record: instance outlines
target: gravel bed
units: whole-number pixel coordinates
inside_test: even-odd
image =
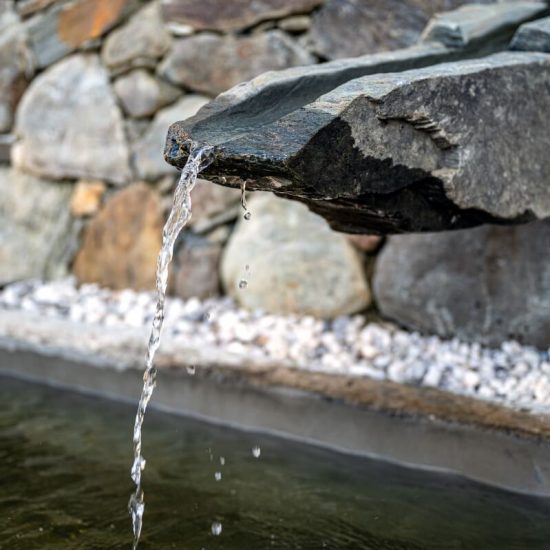
[[[309,317],[268,315],[258,311],[250,312],[240,309],[228,298],[206,300],[169,298],[167,302],[165,332],[187,344],[222,348],[233,354],[286,362],[303,369],[392,381],[414,385],[434,387],[531,411],[548,413],[550,409],[550,356],[548,351],[542,351],[511,341],[494,350],[475,343],[465,343],[455,339],[447,340],[402,330],[389,323],[367,323],[361,315],[341,317],[329,322]],[[46,283],[36,280],[15,283],[0,290],[0,309],[21,310],[42,315],[46,318],[60,318],[93,325],[142,327],[150,325],[156,296],[152,293],[124,290],[116,292],[90,285],[77,286],[71,278]]]

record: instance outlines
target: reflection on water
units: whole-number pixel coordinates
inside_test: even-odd
[[[402,550],[504,550],[550,549],[550,501],[516,496],[452,477],[417,472],[365,459],[353,458],[261,435],[242,433],[152,411],[146,429],[145,450],[149,459],[148,475],[143,485],[148,503],[140,548],[257,550],[267,548]],[[132,483],[127,474],[128,439],[127,430],[136,408],[73,394],[0,377],[0,548],[13,550],[46,549],[129,549],[131,545],[125,502]],[[262,449],[257,459],[251,449]]]

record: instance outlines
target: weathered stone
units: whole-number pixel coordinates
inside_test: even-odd
[[[22,17],[27,17],[31,15],[48,7],[58,0],[19,0],[16,7],[17,9],[17,13]]]
[[[323,220],[310,212],[301,204],[280,199],[268,194],[251,197],[249,208],[253,216],[247,221],[241,218],[224,252],[221,268],[222,280],[226,289],[242,306],[252,309],[260,308],[271,313],[297,313],[329,318],[362,310],[370,303],[370,294],[359,256],[343,235],[332,232]],[[240,280],[248,281],[246,288],[241,288]]]
[[[230,209],[238,204],[240,200],[240,192],[233,189],[215,185],[207,181],[199,180],[191,193],[192,204],[193,206],[192,216],[189,225],[192,227],[203,225],[208,220],[214,218]]]
[[[278,24],[279,28],[287,32],[296,33],[304,32],[310,29],[311,25],[311,17],[304,15],[300,15],[298,16],[293,16],[286,19],[281,20]]]
[[[14,22],[14,25],[0,31],[0,132],[7,132],[12,128],[14,111],[34,71],[33,61],[26,43],[26,37],[21,26]]]
[[[239,30],[249,27],[266,20],[282,18],[294,14],[307,13],[323,3],[323,0],[232,0],[228,2],[224,0],[162,0],[162,10],[164,18],[167,22],[175,22],[191,26],[196,30],[211,30],[224,31]]]
[[[438,41],[450,47],[466,47],[473,44],[478,44],[489,39],[502,41],[507,44],[517,27],[522,23],[531,19],[547,10],[547,5],[543,2],[517,1],[513,2],[504,2],[487,5],[467,4],[453,11],[437,15],[429,23],[423,34],[423,41]]]
[[[0,134],[0,162],[9,162],[11,157],[11,149],[15,141],[15,136],[12,134]]]
[[[487,226],[465,231],[391,237],[377,259],[374,281],[375,298],[382,314],[412,329],[436,333],[446,337],[454,337],[496,345],[507,339],[517,339],[522,342],[545,348],[550,347],[550,259],[548,255],[548,243],[550,239],[550,222],[536,222],[531,224],[509,227],[495,227]]]
[[[161,237],[163,221],[161,212],[159,196],[145,184],[136,184],[128,187],[115,194],[92,220],[85,232],[82,247],[77,256],[74,267],[74,272],[80,283],[95,283],[116,289],[128,288],[141,289],[152,289],[155,285],[156,260],[161,244]]]
[[[129,22],[109,35],[105,42],[102,54],[103,62],[113,71],[125,70],[131,67],[154,67],[158,59],[168,51],[171,43],[171,37],[161,21],[158,2],[153,2],[132,16]]]
[[[95,55],[74,55],[50,68],[34,80],[19,105],[16,118],[16,134],[20,140],[13,148],[12,163],[21,168],[51,178],[87,178],[122,183],[130,178],[128,149],[124,133],[121,114],[109,84],[108,74]]]
[[[137,69],[117,79],[114,85],[114,89],[125,112],[129,115],[136,118],[147,117],[152,115],[160,108],[174,102],[181,94],[180,90],[166,82],[157,79],[145,70],[141,69]]]
[[[329,221],[333,227],[351,233],[379,233],[439,230],[471,226],[489,222],[518,222],[550,216],[550,189],[545,178],[550,169],[550,136],[546,121],[550,106],[550,94],[545,93],[550,77],[550,56],[540,53],[505,52],[480,59],[463,61],[398,73],[380,74],[356,78],[311,101],[305,78],[306,93],[301,95],[300,83],[287,78],[277,91],[276,80],[254,92],[254,82],[222,95],[190,121],[172,126],[165,151],[166,159],[180,165],[185,157],[185,138],[199,140],[217,146],[214,161],[206,171],[204,177],[233,186],[248,178],[247,189],[268,190],[303,201]],[[325,84],[321,78],[317,83],[321,90]]]
[[[72,189],[70,185],[50,182],[0,166],[0,285],[25,278],[45,278],[66,275],[71,256],[72,244],[75,238],[69,208],[69,203]]]
[[[134,148],[134,164],[139,177],[148,180],[154,180],[164,175],[176,173],[176,170],[164,161],[162,155],[166,133],[169,126],[176,120],[193,116],[202,106],[208,102],[208,98],[198,95],[187,95],[171,106],[159,111],[141,139],[136,144]]]
[[[542,19],[537,20],[521,25],[514,36],[510,49],[515,50],[550,52],[550,16]]]
[[[97,38],[116,25],[130,10],[133,4],[133,0],[78,0],[71,2],[67,2],[54,5],[50,10],[29,20],[27,26],[31,46],[37,60],[38,67],[43,68],[48,66],[74,51],[86,42]]]
[[[160,73],[170,81],[193,90],[215,95],[243,81],[250,79],[265,71],[285,68],[314,62],[313,58],[286,35],[279,30],[243,37],[223,36],[210,33],[204,33],[175,41],[172,51],[159,67]]]
[[[314,52],[328,59],[335,59],[349,57],[410,46],[416,42],[431,16],[441,11],[454,8],[468,2],[465,0],[327,0],[323,7],[314,15],[310,38]],[[481,0],[476,3],[485,3],[493,0]]]
[[[76,185],[71,198],[70,206],[71,214],[76,217],[87,216],[95,214],[99,209],[104,194],[107,189],[105,183],[98,181],[91,181],[81,180]]]
[[[176,243],[169,285],[169,292],[184,299],[195,297],[202,299],[216,296],[220,293],[219,265],[222,249],[221,244],[213,242],[206,238],[189,233],[183,233]]]

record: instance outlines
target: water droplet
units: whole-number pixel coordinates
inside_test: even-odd
[[[219,522],[213,522],[211,526],[211,531],[214,536],[218,536],[221,534],[222,530],[222,524]]]
[[[224,466],[225,464],[225,457],[221,456],[223,457],[220,457],[220,465]]]
[[[250,265],[246,264],[245,267],[245,271],[249,271],[250,269]]]
[[[216,481],[221,481],[222,477],[222,473],[218,471],[219,472],[215,472],[214,476]]]
[[[245,279],[241,279],[239,282],[238,287],[239,285],[239,289],[243,289],[247,288],[248,284],[248,281]]]
[[[186,368],[188,374],[192,376],[195,375],[196,369],[197,368],[193,365],[188,365]]]
[[[258,446],[254,446],[252,450],[252,454],[255,458],[259,458],[261,453],[261,448]]]
[[[248,221],[250,220],[252,215],[250,211],[246,211],[244,215],[243,216],[244,220]]]

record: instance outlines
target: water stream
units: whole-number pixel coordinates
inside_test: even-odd
[[[157,299],[156,309],[147,348],[145,372],[143,378],[144,382],[135,419],[133,436],[134,458],[131,470],[131,476],[136,486],[135,490],[131,495],[128,505],[132,520],[134,538],[133,549],[137,548],[142,527],[144,508],[144,495],[141,485],[141,478],[146,462],[141,453],[142,441],[142,426],[146,410],[156,384],[156,369],[154,365],[154,358],[160,344],[160,340],[164,318],[164,312],[169,266],[172,259],[175,242],[180,232],[190,219],[191,215],[191,199],[190,194],[196,183],[198,175],[211,161],[211,148],[193,143],[190,148],[189,158],[182,172],[174,194],[173,205],[167,221],[163,229],[162,247],[158,257],[156,277]]]

